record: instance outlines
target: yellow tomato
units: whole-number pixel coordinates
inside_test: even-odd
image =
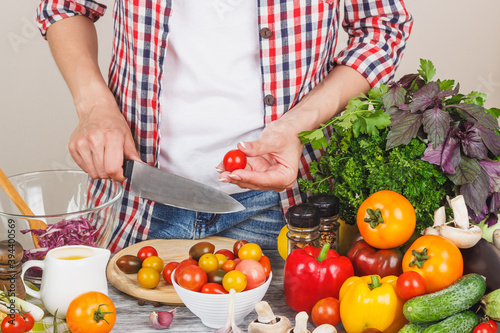
[[[154,269],[160,273],[162,272],[164,267],[164,263],[162,259],[157,256],[151,256],[144,259],[144,261],[142,263],[142,267],[145,268],[150,268]]]
[[[214,255],[217,257],[218,261],[218,266],[219,264],[218,268],[221,269],[223,265],[228,259],[224,254],[219,253]]]
[[[283,259],[285,261],[288,255],[288,241],[287,234],[289,230],[286,224],[281,230],[277,238],[277,248],[280,255]]]
[[[215,255],[211,253],[206,253],[201,256],[198,262],[198,266],[202,268],[207,274],[215,271],[219,269],[219,260],[216,255]]]
[[[145,288],[152,289],[157,287],[155,286],[158,286],[160,279],[160,273],[156,270],[152,268],[146,267],[142,268],[141,268],[137,274],[137,280],[140,285]]]
[[[262,255],[262,251],[261,247],[257,244],[253,243],[247,243],[240,248],[238,252],[238,257],[242,260],[249,259],[253,259],[257,261],[261,259]]]
[[[224,288],[228,291],[230,291],[230,289],[235,289],[236,292],[240,292],[244,290],[246,288],[247,284],[247,279],[245,275],[245,274],[240,271],[234,270],[233,270],[226,273],[223,278],[222,284]]]

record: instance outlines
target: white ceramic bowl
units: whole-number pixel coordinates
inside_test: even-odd
[[[176,292],[186,307],[201,320],[204,325],[216,329],[223,327],[227,320],[229,294],[207,294],[188,290],[178,285],[173,277],[175,273],[172,273],[172,283]],[[244,318],[254,310],[255,304],[262,300],[270,285],[272,278],[272,271],[268,278],[264,284],[254,289],[237,293],[235,295],[234,315],[236,324],[239,325],[243,322]]]

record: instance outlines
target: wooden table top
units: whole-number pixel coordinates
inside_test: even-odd
[[[152,311],[168,311],[176,307],[169,305],[163,305],[156,307],[149,303],[139,306],[137,299],[122,292],[109,284],[109,295],[115,304],[117,311],[117,320],[112,332],[128,332],[132,333],[157,332],[149,323],[149,316]],[[293,326],[297,312],[291,309],[285,304],[283,284],[284,261],[279,255],[278,250],[265,250],[265,254],[270,258],[273,275],[273,279],[269,288],[263,300],[267,301],[276,315],[283,315],[289,318]],[[184,306],[178,306],[174,318],[173,322],[169,329],[164,331],[175,333],[186,332],[213,333],[217,330],[206,326],[189,309]],[[258,316],[254,310],[245,319],[240,328],[247,332],[248,324]],[[315,327],[310,323],[308,327],[311,332]],[[338,331],[340,333],[345,332],[339,324]]]

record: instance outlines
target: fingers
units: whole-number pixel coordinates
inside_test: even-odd
[[[124,156],[129,159],[140,160],[132,137],[130,133],[124,134],[119,132],[105,131],[101,132],[99,131],[85,136],[76,129],[70,141],[69,148],[71,155],[77,164],[94,179],[100,178],[105,179],[111,178],[117,181],[124,181],[123,168],[122,168]]]

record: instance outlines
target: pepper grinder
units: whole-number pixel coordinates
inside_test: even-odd
[[[18,242],[11,239],[0,241],[0,290],[6,292],[8,296],[15,296],[21,299],[25,299],[26,295],[24,284],[21,279],[22,265],[21,261],[23,257],[24,251],[23,246]]]

